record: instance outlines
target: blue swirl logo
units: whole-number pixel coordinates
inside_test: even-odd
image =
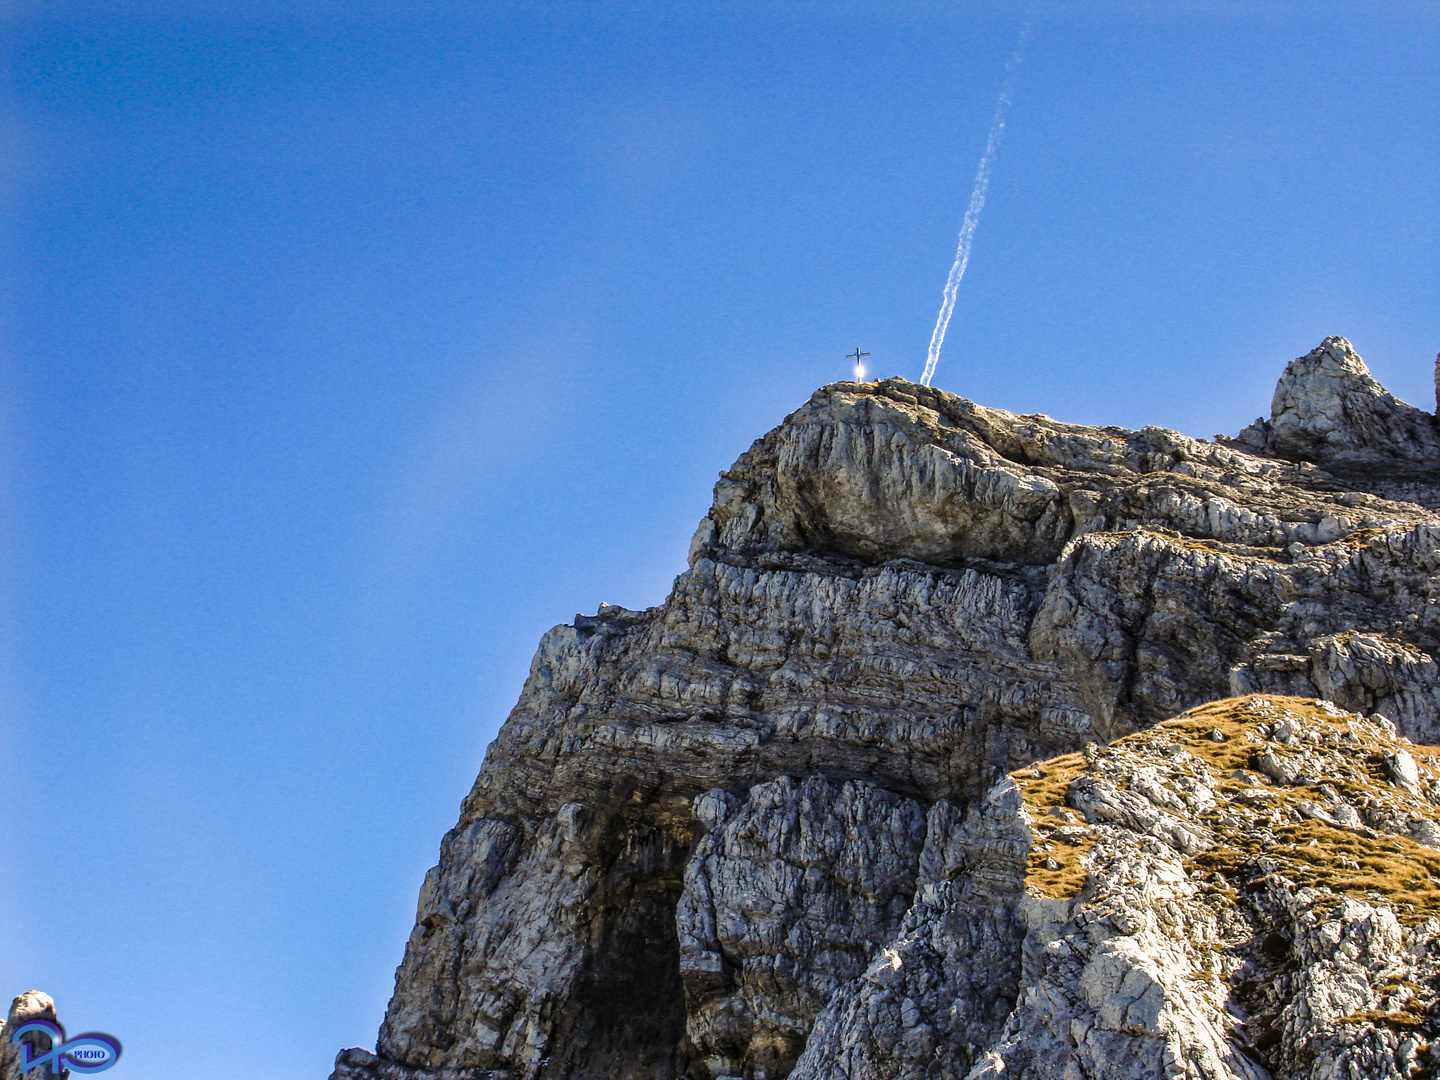
[[[109,1035],[98,1033],[85,1033],[67,1041],[62,1027],[52,1020],[33,1020],[19,1026],[12,1035],[12,1042],[18,1042],[26,1033],[37,1032],[50,1037],[51,1049],[37,1056],[33,1042],[22,1043],[23,1053],[19,1071],[23,1074],[42,1064],[49,1064],[57,1074],[66,1068],[76,1073],[87,1074],[100,1072],[116,1064],[121,1054],[121,1043]]]

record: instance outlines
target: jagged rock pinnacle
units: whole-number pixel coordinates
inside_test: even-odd
[[[1440,456],[1440,444],[1431,415],[1396,399],[1374,380],[1365,364],[1345,338],[1331,337],[1315,350],[1287,366],[1274,395],[1270,425],[1274,450],[1283,456],[1325,464],[1369,464],[1395,456],[1433,462]]]

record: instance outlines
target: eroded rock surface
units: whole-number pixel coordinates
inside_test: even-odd
[[[755,786],[741,800],[719,788],[696,801],[696,819],[705,830],[690,856],[677,915],[681,969],[689,1010],[687,1036],[706,1069],[716,1076],[760,1070],[779,1077],[788,1073],[803,1048],[816,1016],[839,988],[865,971],[872,957],[895,936],[910,906],[927,828],[923,805],[865,782],[849,781],[837,786],[814,774],[798,783],[787,776]]]
[[[1433,419],[1379,389],[1347,342],[1333,338],[1286,369],[1271,417],[1233,440],[1201,441],[1162,429],[1092,428],[994,410],[904,380],[825,386],[723,474],[669,599],[643,613],[607,606],[545,635],[520,700],[495,742],[427,881],[376,1052],[344,1051],[335,1080],[524,1080],[603,1077],[961,1076],[1002,1055],[1036,962],[1028,942],[1042,902],[1026,895],[1027,830],[995,784],[1015,768],[1132,734],[1217,697],[1263,693],[1323,697],[1363,714],[1382,713],[1416,742],[1439,742],[1440,522]],[[1156,803],[1097,780],[1086,807],[1130,808],[1115,828],[1140,828]],[[1084,991],[1096,1000],[1141,978],[1113,948]],[[1175,813],[1152,843],[1202,850],[1210,835]],[[1096,1033],[1086,1076],[1108,1076],[1129,1045]],[[1232,1067],[1218,1020],[1210,1039],[1216,1068]],[[1162,921],[1133,947],[1157,947],[1172,925]]]
[[[1324,701],[1256,696],[1211,704],[1140,734],[1014,774],[1033,835],[1027,895],[1018,908],[1026,931],[1022,985],[1004,1031],[967,1079],[1182,1076],[1218,1080],[1367,1078],[1385,1080],[1434,1075],[1440,1064],[1440,1018],[1440,853],[1433,846],[1440,809],[1440,763],[1434,750],[1408,747],[1385,718],[1352,715]]]

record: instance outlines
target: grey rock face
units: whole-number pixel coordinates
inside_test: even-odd
[[[1429,417],[1383,393],[1341,338],[1287,368],[1272,418],[1234,440],[1206,442],[1161,429],[1091,428],[993,410],[904,380],[825,386],[723,474],[669,599],[644,613],[609,606],[544,635],[519,702],[497,738],[427,881],[376,1052],[345,1051],[336,1077],[449,1078],[720,1077],[962,1075],[983,1060],[1016,1005],[1025,931],[1024,839],[995,807],[995,785],[1008,771],[1138,731],[1210,699],[1257,692],[1327,697],[1354,711],[1383,714],[1415,741],[1439,741],[1440,523]],[[1208,834],[1172,809],[1158,816],[1098,779],[1066,814],[1083,810],[1181,851],[1204,849]]]
[[[753,787],[743,801],[718,788],[696,800],[696,817],[706,830],[691,852],[677,914],[681,973],[688,1005],[687,1036],[705,1066],[713,1075],[786,1075],[793,1066],[821,1009],[841,986],[863,973],[874,955],[895,935],[910,905],[927,825],[921,804],[865,783],[850,781],[836,787],[817,775],[797,783],[788,776]]]
[[[1018,916],[1025,898],[1026,861],[1031,849],[1031,834],[1016,785],[1005,782],[967,812],[946,801],[936,802],[928,815],[926,842],[913,903],[893,941],[878,951],[862,976],[841,987],[819,1018],[791,1077],[806,1080],[843,1076],[855,1080],[964,1076],[1003,1028],[1020,986],[1025,929]]]

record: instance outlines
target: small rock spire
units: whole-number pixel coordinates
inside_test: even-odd
[[[21,1080],[20,1064],[23,1059],[21,1047],[9,1036],[14,1029],[30,1021],[42,1019],[58,1022],[53,1000],[43,992],[32,990],[14,997],[8,1016],[0,1025],[0,1080]],[[21,1040],[32,1044],[38,1053],[48,1051],[51,1045],[48,1036],[36,1031],[21,1036]],[[59,1074],[48,1063],[25,1075],[24,1080],[54,1080]]]
[[[1432,462],[1440,457],[1440,439],[1433,415],[1396,399],[1377,382],[1346,339],[1330,336],[1316,349],[1288,364],[1278,383],[1272,403],[1270,446],[1278,456],[1330,466],[1399,457]]]

